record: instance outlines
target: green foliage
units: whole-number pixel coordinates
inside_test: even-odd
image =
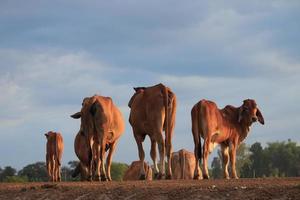
[[[218,178],[222,178],[223,177],[223,173],[221,160],[220,157],[214,157],[212,162],[211,167],[212,168],[210,174],[211,172],[212,177],[216,179]]]
[[[45,162],[35,162],[37,163],[26,165],[23,169],[19,171],[18,175],[20,176],[24,176],[28,177],[28,181],[33,182],[47,181],[48,180],[48,176],[46,168],[46,166]]]
[[[111,166],[111,173],[112,179],[117,181],[121,181],[125,172],[128,168],[129,166],[127,164],[121,163],[117,163],[113,162]]]
[[[69,161],[68,164],[71,170],[74,170],[77,166],[79,163],[79,161],[72,160],[74,161]]]
[[[72,174],[79,163],[79,161],[75,161],[73,160],[68,162],[69,168],[65,166],[62,169],[62,180],[65,181],[80,181],[80,175],[77,175],[79,176],[73,178],[72,175]]]
[[[15,169],[10,166],[6,166],[5,168],[0,170],[0,181],[3,181],[7,178],[5,177],[14,176],[16,173],[16,169]]]
[[[278,142],[268,143],[267,147],[263,148],[260,143],[256,142],[250,148],[251,155],[250,156],[250,162],[242,166],[242,171],[243,177],[283,177],[300,176],[300,146],[290,140],[287,142]]]
[[[250,154],[249,149],[245,143],[241,143],[238,149],[237,148],[236,159],[236,167],[237,173],[239,177],[243,177],[242,171],[243,166],[249,166],[251,161],[250,160]]]
[[[15,183],[20,182],[18,183],[28,182],[28,177],[26,176],[6,176],[3,181],[4,182],[13,182]]]
[[[62,166],[61,169],[61,180],[64,181],[72,181],[72,177],[71,174],[72,176],[72,171],[69,167],[65,166]]]
[[[296,146],[298,144],[289,140],[286,142],[279,142],[267,143],[267,145],[264,149],[258,141],[249,147],[242,143],[237,151],[236,163],[236,167],[239,177],[246,177],[250,178],[255,177],[287,177],[300,176],[300,146]],[[220,151],[218,151],[219,157],[214,158],[212,165],[212,177],[216,178],[220,178],[220,162],[222,158]],[[231,172],[230,165],[229,166],[229,173]]]

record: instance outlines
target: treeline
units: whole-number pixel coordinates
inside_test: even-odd
[[[300,146],[298,146],[296,142],[289,140],[286,142],[277,142],[269,143],[264,147],[262,147],[261,143],[257,142],[248,147],[245,143],[241,144],[237,152],[237,157],[236,166],[239,177],[244,178],[267,177],[291,177],[300,176]],[[38,162],[33,164],[29,164],[19,171],[9,166],[2,168],[0,166],[0,182],[35,182],[48,181],[48,177],[45,162]],[[222,161],[221,152],[218,150],[218,157],[214,157],[211,166],[210,173],[213,178],[223,178]],[[81,177],[72,178],[72,174],[78,163],[78,161],[70,161],[67,166],[63,166],[61,170],[62,176],[62,181],[79,181]],[[124,163],[118,163],[112,162],[111,174],[113,180],[122,180],[124,172],[128,169],[128,165]],[[229,163],[229,172],[231,171]]]
[[[236,167],[239,177],[244,178],[267,177],[291,177],[300,176],[300,146],[298,146],[296,142],[289,140],[286,142],[277,142],[267,143],[266,147],[262,147],[261,143],[257,142],[248,147],[245,143],[241,144],[237,152],[237,156]],[[213,178],[223,178],[222,164],[221,160],[222,160],[221,152],[218,150],[218,157],[214,157],[211,166],[211,173]],[[230,169],[230,163],[229,166]]]
[[[46,167],[46,163],[44,162],[35,162],[37,163],[27,165],[22,170],[18,171],[10,166],[7,166],[3,168],[0,167],[0,182],[41,182],[48,181],[48,177]],[[76,177],[77,178],[72,178],[72,174],[78,163],[78,161],[70,161],[69,163],[68,161],[68,166],[62,166],[61,171],[62,181],[78,181],[80,180],[80,176]],[[113,180],[118,180],[116,181],[122,180],[123,175],[126,170],[128,167],[128,165],[124,163],[117,163],[113,162],[111,168],[111,175]]]

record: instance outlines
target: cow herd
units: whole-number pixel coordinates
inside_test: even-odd
[[[209,178],[209,175],[207,166],[208,156],[217,144],[221,146],[223,162],[224,178],[229,178],[228,167],[229,159],[231,164],[232,178],[238,178],[236,172],[235,166],[236,158],[236,151],[239,145],[246,137],[249,132],[252,123],[258,121],[264,125],[264,119],[254,100],[250,99],[244,100],[243,104],[239,107],[228,105],[222,109],[218,109],[217,105],[212,101],[202,100],[195,104],[191,111],[192,129],[192,133],[194,141],[194,154],[183,149],[177,152],[172,152],[172,140],[174,129],[177,103],[175,94],[167,87],[162,84],[158,84],[150,87],[140,87],[134,88],[135,92],[128,103],[130,110],[129,120],[138,149],[139,161],[134,161],[125,173],[123,180],[152,180],[153,176],[156,179],[192,179]],[[123,133],[125,128],[123,116],[110,97],[106,97],[96,95],[83,99],[81,110],[70,117],[81,120],[80,128],[75,138],[74,146],[76,155],[80,161],[73,174],[74,176],[81,175],[81,180],[112,181],[110,172],[112,160],[112,156],[116,148],[118,141]],[[60,170],[63,147],[63,140],[61,134],[51,131],[46,134],[47,142],[46,165],[50,181],[60,181]],[[143,142],[148,135],[151,142],[151,148],[150,153],[153,164],[151,168],[145,161],[145,155],[143,147]],[[199,164],[203,160],[202,174],[200,170]],[[159,164],[157,161],[157,146],[159,151]],[[201,137],[205,143],[201,146]]]

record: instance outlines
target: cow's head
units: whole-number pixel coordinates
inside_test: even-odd
[[[250,126],[253,123],[257,121],[258,121],[262,124],[264,124],[264,119],[261,112],[258,108],[256,103],[255,100],[249,99],[247,99],[243,101],[243,105],[239,108],[239,111],[238,122],[242,122],[242,121],[246,123]]]
[[[98,129],[99,130],[103,130],[102,125],[106,122],[106,118],[103,114],[103,109],[101,105],[97,100],[97,96],[95,94],[95,96],[84,98],[82,105],[81,111],[71,115],[72,118],[77,119],[81,118],[81,130],[83,134],[87,136],[91,139],[92,135],[96,133]]]
[[[135,90],[135,94],[133,95],[128,103],[128,107],[131,108],[133,102],[137,95],[144,91],[146,88],[147,87],[134,87],[133,89]]]
[[[92,109],[93,105],[93,97],[88,97],[83,99],[81,111],[76,113],[70,116],[75,119],[81,119],[81,128],[85,133],[92,132],[93,126],[93,113]]]
[[[48,131],[48,132],[44,134],[46,137],[48,141],[49,139],[54,137],[56,133],[52,131]]]

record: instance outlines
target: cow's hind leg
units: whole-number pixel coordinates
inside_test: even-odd
[[[59,163],[57,166],[57,181],[59,181],[60,183],[61,179],[61,166]]]
[[[193,133],[195,146],[194,149],[195,162],[194,177],[195,180],[199,180],[201,177],[202,176],[199,168],[199,161],[201,158],[201,151],[199,154],[199,149],[201,148],[200,141],[200,136],[199,138],[198,133]]]
[[[145,157],[145,154],[143,148],[142,142],[144,141],[145,137],[145,135],[141,134],[139,134],[135,129],[134,131],[134,135],[138,148],[139,157],[140,161],[142,164],[141,163],[140,174],[140,180],[145,180],[146,176],[145,175],[145,170],[143,165]]]
[[[100,154],[100,160],[101,168],[101,172],[100,177],[101,175],[101,181],[107,181],[107,179],[108,181],[106,172],[105,167],[105,152],[106,154],[105,149],[106,145],[104,142],[101,147]]]
[[[115,142],[110,145],[109,153],[107,157],[106,164],[106,173],[108,181],[112,181],[110,170],[111,171],[112,156],[115,150],[116,144],[118,142]]]
[[[208,158],[210,151],[209,153],[210,149],[210,144],[211,142],[209,137],[207,137],[206,139],[205,137],[203,148],[203,177],[204,179],[208,179],[209,178],[208,165]]]
[[[224,178],[229,179],[228,167],[229,159],[229,148],[227,144],[222,143],[221,145],[221,149],[223,162],[223,170]]]
[[[94,171],[94,180],[96,181],[100,181],[101,172],[102,168],[101,155],[102,154],[101,145],[97,143],[94,143],[93,145],[92,152],[93,150],[92,156],[93,154],[92,159],[90,163],[89,170],[89,179],[92,180],[93,174]]]
[[[171,162],[171,160],[172,146],[171,142],[167,142],[170,141],[166,139],[165,144],[166,144],[166,148],[167,164],[168,164],[167,167],[168,167],[167,170],[167,174],[166,179],[172,179],[172,175]]]
[[[51,181],[54,182],[56,181],[56,173],[55,160],[53,156],[51,158]]]
[[[165,143],[163,137],[161,133],[159,133],[158,135],[157,142],[158,140],[158,145],[160,157],[160,170],[159,174],[158,179],[163,179],[165,176]]]
[[[159,171],[157,163],[157,158],[156,160],[157,155],[156,151],[157,143],[155,139],[153,138],[151,138],[151,149],[150,154],[153,162],[154,172],[154,178],[156,179],[158,177]]]

